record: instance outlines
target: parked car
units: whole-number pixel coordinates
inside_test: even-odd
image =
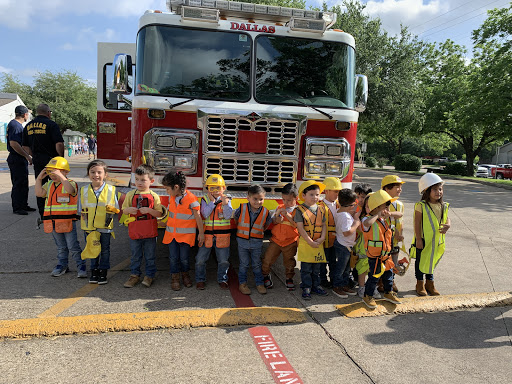
[[[480,164],[477,166],[485,168],[487,171],[487,177],[486,175],[485,177],[492,178],[491,169],[496,167],[496,165],[488,164]]]
[[[512,165],[508,164],[499,164],[498,167],[492,168],[491,167],[491,171],[492,177],[499,179],[512,179]],[[504,167],[500,167],[499,165],[505,165]]]
[[[487,178],[489,177],[489,172],[488,168],[482,166],[478,166],[476,173],[476,177],[480,177]]]
[[[439,158],[434,158],[433,161],[435,163],[445,163],[449,161],[448,157],[441,157]]]

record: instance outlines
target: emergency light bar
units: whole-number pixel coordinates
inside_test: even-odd
[[[181,14],[183,18],[216,22],[220,16],[228,16],[254,18],[286,23],[289,23],[290,29],[299,31],[318,32],[322,33],[336,22],[336,13],[307,10],[276,6],[271,6],[225,0],[167,0],[167,7],[169,11]],[[212,11],[217,10],[215,14]]]

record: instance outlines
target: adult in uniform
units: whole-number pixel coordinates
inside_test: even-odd
[[[10,170],[10,174],[12,185],[11,197],[13,213],[20,215],[27,215],[29,211],[35,211],[37,210],[28,206],[28,195],[29,191],[28,174],[28,164],[32,164],[32,159],[29,153],[22,148],[22,142],[23,124],[28,120],[29,110],[24,105],[20,105],[15,108],[15,119],[11,120],[7,127],[7,148],[9,152],[7,162]]]
[[[25,127],[23,131],[23,149],[31,155],[33,159],[34,170],[36,178],[52,158],[58,156],[64,157],[64,141],[59,127],[57,123],[51,120],[51,116],[52,112],[50,108],[47,104],[39,104],[36,110],[37,117],[29,122]],[[44,211],[45,198],[37,197],[37,203],[39,212],[42,220]],[[42,181],[43,186],[49,178],[46,176]]]

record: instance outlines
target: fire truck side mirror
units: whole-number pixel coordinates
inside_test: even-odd
[[[360,113],[365,111],[367,105],[368,93],[368,81],[366,75],[355,75],[355,110]]]
[[[122,94],[127,95],[131,94],[132,89],[129,83],[129,78],[132,74],[132,63],[131,56],[126,54],[116,54],[114,60],[114,75],[112,92],[118,94]]]

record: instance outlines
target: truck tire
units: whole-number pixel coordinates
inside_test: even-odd
[[[502,173],[497,173],[496,178],[499,179],[504,179],[504,177]]]

